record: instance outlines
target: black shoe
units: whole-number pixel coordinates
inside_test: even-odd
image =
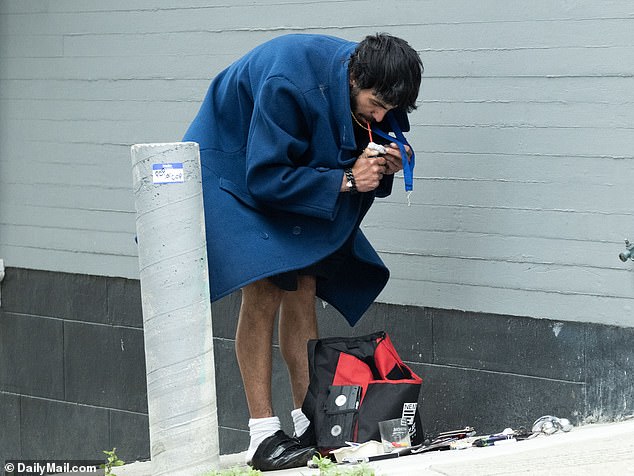
[[[294,438],[299,442],[300,446],[305,447],[315,447],[317,443],[316,442],[316,437],[313,424],[311,423],[301,436],[295,436]]]
[[[247,463],[255,469],[263,471],[287,469],[306,466],[313,456],[319,454],[315,447],[304,447],[300,446],[297,440],[289,437],[281,429],[261,442],[251,460]]]

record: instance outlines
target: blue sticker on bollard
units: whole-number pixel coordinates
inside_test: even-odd
[[[181,183],[184,182],[184,172],[182,163],[164,163],[160,164],[152,164],[152,176],[154,184],[177,183]]]

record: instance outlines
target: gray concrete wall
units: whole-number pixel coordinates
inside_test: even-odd
[[[0,319],[0,465],[3,459],[100,459],[104,449],[117,448],[117,454],[127,462],[150,457],[140,288],[138,280],[13,268],[7,268]],[[330,307],[318,307],[318,319],[324,336],[362,335],[385,329],[403,360],[423,379],[419,401],[424,432],[429,436],[470,425],[481,435],[498,432],[507,427],[531,427],[534,420],[546,414],[569,418],[575,425],[632,418],[634,403],[634,329],[590,323],[568,322],[388,304],[374,304],[357,327],[351,329],[342,317]],[[213,304],[213,326],[220,447],[222,454],[245,451],[249,442],[248,411],[235,354],[236,317],[241,300],[237,292]],[[274,336],[273,367],[273,405],[285,431],[293,433],[290,413],[293,407],[287,371]]]
[[[372,210],[363,227],[390,267],[394,276],[379,301],[397,304],[632,326],[634,283],[633,262],[621,263],[617,258],[626,237],[634,238],[631,185],[634,170],[632,125],[634,94],[634,4],[620,1],[406,1],[245,1],[114,0],[107,2],[71,0],[1,0],[0,5],[0,256],[7,266],[107,276],[138,277],[129,148],[132,143],[178,141],[199,105],[211,77],[235,58],[266,39],[291,31],[332,34],[355,40],[375,31],[387,31],[405,38],[421,53],[426,69],[419,104],[409,137],[418,154],[415,188],[409,207],[401,190]]]
[[[103,450],[118,448],[117,454],[126,461],[150,458],[143,326],[139,281],[119,278],[8,268],[3,286],[4,290],[0,319],[0,464],[9,459],[77,459],[104,460]]]

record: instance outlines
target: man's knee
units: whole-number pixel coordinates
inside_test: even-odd
[[[255,308],[256,310],[269,311],[275,312],[280,305],[284,292],[279,288],[267,279],[263,279],[249,284],[242,288],[242,307]]]
[[[285,293],[282,300],[282,306],[283,314],[289,318],[297,319],[299,317],[304,318],[309,317],[314,320],[315,308],[316,286],[316,281],[314,276],[298,276],[298,289],[295,291],[290,291]]]

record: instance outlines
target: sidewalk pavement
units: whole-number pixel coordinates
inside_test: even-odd
[[[474,447],[462,450],[436,451],[369,463],[377,476],[465,476],[520,475],[529,476],[558,475],[591,476],[615,476],[634,475],[634,419],[616,423],[587,425],[573,428],[569,433],[558,432],[549,436],[543,435],[527,440],[515,442],[505,442],[501,445],[479,448]],[[142,462],[116,468],[117,476],[151,476],[151,462]],[[299,468],[290,470],[266,472],[266,476],[316,476],[320,473],[317,469]],[[244,453],[221,456],[221,467],[225,468],[244,465]]]

